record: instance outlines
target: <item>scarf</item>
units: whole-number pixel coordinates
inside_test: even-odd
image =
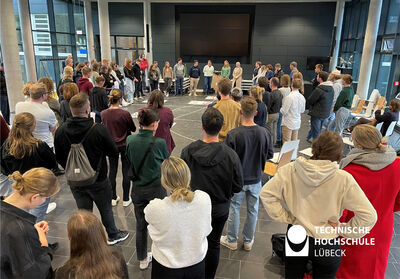
[[[353,148],[347,156],[341,160],[340,165],[340,169],[342,169],[351,163],[361,165],[366,167],[371,170],[380,170],[393,163],[396,158],[396,152],[389,144],[386,152],[378,151],[370,151]]]

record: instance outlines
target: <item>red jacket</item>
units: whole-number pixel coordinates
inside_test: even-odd
[[[364,238],[370,239],[374,238],[375,246],[361,245],[344,245],[340,248],[345,251],[346,256],[342,256],[341,260],[341,264],[336,275],[337,279],[356,279],[360,278],[377,279],[385,279],[385,274],[393,232],[394,212],[400,211],[400,159],[396,159],[393,163],[380,170],[371,170],[363,166],[354,164],[350,164],[343,169],[350,173],[355,179],[377,212],[378,219],[376,224]],[[345,210],[339,222],[347,222],[354,216],[353,212]]]
[[[90,90],[93,88],[93,84],[92,83],[88,78],[80,77],[78,81],[78,87],[80,92],[83,92],[89,95]]]
[[[143,59],[140,63],[140,68],[143,72],[144,71],[150,66],[148,64],[148,60],[147,59]]]

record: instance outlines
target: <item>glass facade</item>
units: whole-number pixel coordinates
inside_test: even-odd
[[[129,58],[133,61],[138,58],[142,54],[144,53],[145,49],[143,37],[116,36],[110,36],[111,45],[112,51],[112,61],[116,61],[117,65],[124,65],[125,58]]]

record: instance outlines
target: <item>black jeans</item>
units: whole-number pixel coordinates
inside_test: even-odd
[[[153,258],[152,265],[152,269],[151,278],[154,279],[190,279],[200,279],[205,278],[205,260],[201,261],[201,262],[191,266],[182,268],[171,269],[164,266],[159,263]]]
[[[219,262],[220,250],[220,238],[225,224],[229,214],[229,212],[221,216],[217,217],[212,216],[212,229],[211,233],[207,236],[208,244],[208,249],[205,260],[205,278],[209,278],[214,279],[215,275]]]
[[[159,81],[157,80],[150,80],[150,85],[151,91],[158,89],[158,85]]]
[[[285,257],[285,278],[296,279],[303,279],[306,271],[307,264],[309,260],[312,262],[312,275],[313,279],[334,279],[341,262],[341,258],[340,253],[341,248],[339,244],[335,245],[325,244],[327,245],[318,244],[317,246],[315,243],[315,239],[309,236],[309,257]],[[331,250],[338,251],[338,255],[324,255],[320,253],[323,251],[325,252],[329,250],[330,252]]]
[[[130,165],[129,161],[126,155],[126,146],[120,146],[119,148],[118,146],[119,153],[121,157],[122,167],[122,172],[123,180],[122,178],[123,196],[123,201],[128,201],[129,199],[130,191],[130,187],[131,183],[129,178],[128,177],[128,172]],[[109,176],[110,181],[112,190],[112,198],[115,199],[117,198],[116,189],[116,179],[118,168],[118,163],[119,157],[109,157],[109,163],[110,167]]]
[[[9,106],[8,97],[7,95],[2,95],[0,97],[0,101],[1,107],[0,109],[2,113],[3,117],[7,123],[8,124],[10,124],[10,110]]]
[[[155,187],[132,187],[132,198],[134,206],[134,210],[136,219],[136,244],[137,258],[139,261],[144,260],[147,256],[147,226],[148,224],[145,219],[144,212],[144,208],[148,205],[150,201],[156,198],[162,199],[166,196],[166,192],[164,188],[160,185]]]
[[[143,94],[142,82],[136,81],[138,82],[133,83],[135,84],[135,88],[134,97],[137,98],[144,95]]]
[[[70,187],[72,193],[79,209],[84,209],[93,212],[93,202],[95,203],[100,213],[102,222],[107,232],[109,238],[114,237],[119,231],[115,225],[112,209],[111,202],[111,187],[108,179],[103,180],[105,181],[97,182],[94,184],[89,186],[75,187]]]

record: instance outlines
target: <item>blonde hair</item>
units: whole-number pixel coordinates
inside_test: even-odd
[[[73,77],[73,68],[69,66],[66,66],[64,69],[63,73],[63,77],[62,80],[71,79],[72,81]]]
[[[383,140],[380,131],[373,126],[368,124],[363,124],[361,125],[357,125],[353,130],[352,135],[353,141],[354,141],[364,149],[367,150],[374,150],[384,152],[388,151],[387,150],[387,146]]]
[[[258,86],[253,86],[250,88],[250,92],[251,94],[255,99],[262,100],[262,94],[264,93],[265,89],[257,85]]]
[[[30,93],[29,90],[32,85],[36,83],[31,81],[30,81],[28,82],[24,85],[24,86],[22,91],[24,96],[30,97]]]
[[[26,172],[22,176],[19,171],[16,171],[8,177],[16,182],[12,185],[13,189],[21,195],[32,193],[34,194],[38,194],[43,197],[50,197],[56,194],[60,190],[59,183],[56,177],[53,172],[45,168],[42,167],[38,168],[34,168]]]
[[[172,192],[171,197],[172,201],[182,200],[187,202],[191,202],[194,197],[194,193],[190,189],[190,183],[191,175],[190,170],[186,163],[181,159],[171,155],[168,159],[164,160],[161,166],[161,182],[164,188]]]
[[[292,79],[300,79],[302,82],[301,88],[299,88],[300,93],[304,94],[304,81],[302,73],[298,71],[299,72],[295,72],[292,77]]]

